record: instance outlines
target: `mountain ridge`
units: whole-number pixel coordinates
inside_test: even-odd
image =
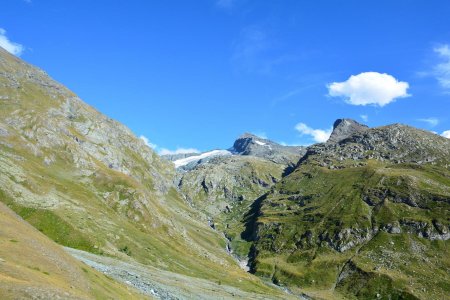
[[[282,292],[266,285],[257,278],[242,271],[233,258],[226,253],[224,239],[204,222],[201,213],[192,209],[172,183],[176,173],[171,163],[161,158],[125,126],[107,117],[83,102],[72,92],[53,80],[44,72],[1,50],[0,55],[0,88],[2,95],[0,102],[0,166],[1,200],[28,222],[61,245],[129,261],[150,265],[157,268],[194,277],[205,278],[217,285],[218,290],[230,285],[250,293],[267,293],[273,298],[279,298]],[[224,287],[218,285],[219,280]]]
[[[444,279],[430,289],[429,281],[436,274],[443,274],[450,269],[450,262],[446,258],[449,240],[450,225],[447,218],[450,208],[449,156],[450,140],[427,131],[417,129],[404,125],[395,124],[368,129],[358,130],[342,139],[310,146],[294,170],[275,185],[258,203],[247,221],[247,229],[254,233],[246,238],[253,243],[249,265],[254,273],[295,289],[301,286],[309,295],[331,299],[337,296],[362,298],[393,297],[413,299],[425,299],[431,295],[437,298],[443,297],[450,289]],[[416,261],[432,261],[431,265],[426,266]],[[410,277],[410,283],[404,283],[404,276]],[[417,251],[418,244],[423,250]]]
[[[123,125],[99,113],[45,73],[0,49],[0,193],[0,212],[7,211],[6,205],[19,215],[17,229],[28,222],[37,229],[29,233],[30,237],[41,231],[40,237],[49,248],[60,254],[57,244],[78,250],[68,251],[81,256],[140,269],[162,270],[158,286],[163,287],[168,277],[178,273],[183,283],[170,280],[172,286],[160,293],[172,297],[213,289],[218,298],[232,298],[237,295],[253,298],[281,299],[299,297],[325,299],[346,298],[401,298],[411,299],[444,298],[449,294],[450,242],[450,140],[429,132],[400,124],[370,128],[350,119],[339,119],[334,122],[332,134],[327,142],[304,147],[289,147],[246,133],[238,137],[231,148],[233,155],[186,154],[182,157],[161,158]],[[10,235],[23,233],[12,231],[3,238],[7,249],[0,251],[0,287],[8,285],[4,272],[11,272],[9,261],[22,259],[18,250]],[[38,270],[30,271],[42,283],[43,293],[54,293],[46,276],[55,277],[42,272]],[[100,290],[99,295],[111,295],[131,292],[113,281],[114,291]],[[182,289],[190,277],[195,284],[189,290],[171,295],[170,290]],[[170,160],[185,160],[187,168],[176,168]],[[98,286],[99,281],[84,278],[86,284]],[[60,284],[65,287],[70,281],[65,274]],[[24,283],[24,289],[32,285],[29,280]],[[19,244],[27,238],[20,234]],[[96,298],[87,292],[84,298]],[[5,222],[15,223],[8,216]],[[103,268],[93,261],[93,267]],[[89,274],[98,274],[89,268]],[[154,294],[147,288],[148,296]]]

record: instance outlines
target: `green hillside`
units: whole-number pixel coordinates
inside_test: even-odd
[[[0,200],[8,205],[27,221],[59,244],[125,260],[133,260],[156,267],[233,286],[249,291],[276,296],[283,294],[276,289],[268,287],[255,277],[240,269],[236,262],[225,250],[225,239],[209,227],[201,215],[190,207],[173,185],[175,171],[172,164],[162,159],[123,125],[101,114],[80,100],[76,95],[51,79],[43,72],[0,49],[0,170]]]
[[[404,126],[392,125],[355,134],[337,143],[320,144],[309,148],[307,153],[293,173],[286,177],[258,202],[254,206],[253,213],[248,215],[246,239],[253,242],[251,266],[254,273],[262,277],[268,278],[277,284],[304,291],[313,296],[332,299],[337,297],[365,299],[445,299],[450,293],[450,233],[450,169],[449,161],[450,141],[434,134]]]

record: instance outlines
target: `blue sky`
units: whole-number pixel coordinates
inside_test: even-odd
[[[114,1],[4,0],[0,12],[0,44],[25,60],[40,67],[78,94],[83,100],[109,116],[122,122],[157,146],[156,150],[187,148],[203,150],[229,147],[237,136],[244,132],[250,132],[289,144],[309,144],[325,139],[335,118],[348,117],[373,126],[400,122],[440,133],[450,130],[450,1],[402,1],[398,0],[380,1],[297,1],[231,0],[165,1]]]

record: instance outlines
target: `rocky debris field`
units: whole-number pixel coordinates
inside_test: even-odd
[[[97,255],[83,251],[65,247],[66,251],[79,260],[110,277],[133,287],[142,293],[156,299],[239,299],[278,299],[272,297],[245,292],[230,286],[224,285],[219,281],[215,283],[210,281],[200,279],[182,275],[158,269],[132,261],[126,262],[113,258]],[[286,295],[284,299],[288,299],[294,296]]]

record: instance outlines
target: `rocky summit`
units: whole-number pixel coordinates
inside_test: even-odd
[[[305,147],[299,146],[283,146],[267,139],[261,138],[255,135],[249,133],[245,133],[236,139],[230,151],[239,155],[246,155],[258,157],[272,161],[279,164],[291,165],[296,163],[298,159],[305,151]]]
[[[1,299],[350,299],[447,299],[450,292],[450,140],[430,132],[399,124],[370,128],[351,119],[339,119],[334,122],[332,134],[327,142],[304,147],[290,147],[247,133],[237,138],[231,148],[161,157],[123,125],[98,112],[41,70],[0,49],[0,285]]]
[[[359,124],[359,123],[351,119],[339,119],[334,122],[333,126],[333,130],[331,135],[328,140],[328,142],[333,142],[335,143],[345,139],[356,133],[358,133],[363,132],[369,128],[365,125]]]

